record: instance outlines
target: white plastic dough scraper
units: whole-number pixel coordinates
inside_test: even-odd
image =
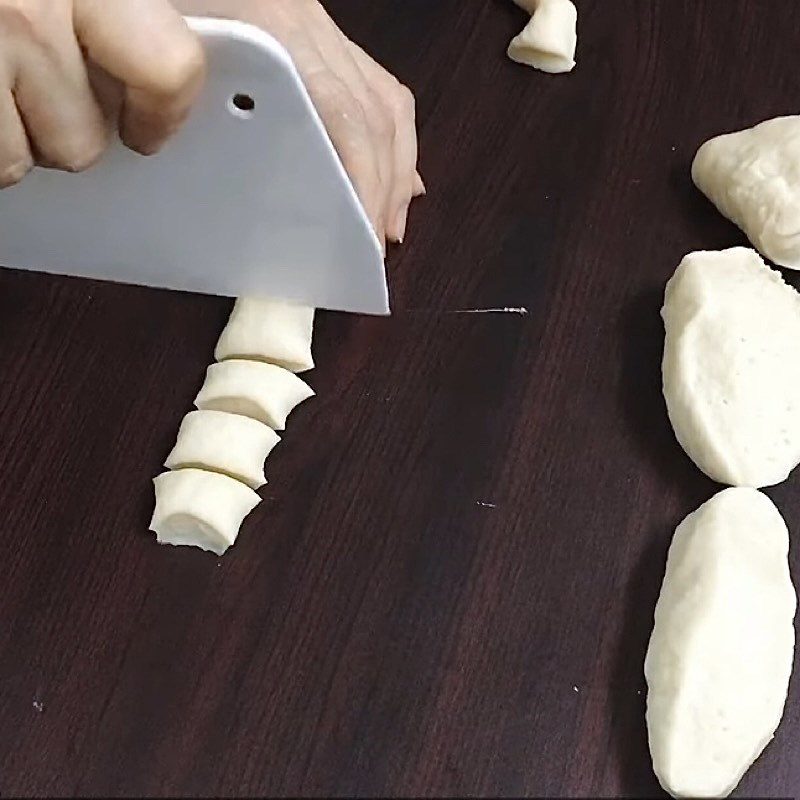
[[[322,308],[380,314],[390,311],[381,247],[287,51],[269,35],[252,26],[234,21],[188,18],[189,25],[201,36],[207,50],[208,76],[205,89],[184,129],[155,157],[139,157],[116,142],[96,166],[78,175],[36,168],[20,185],[0,191],[0,265],[227,296],[264,295],[280,297]]]

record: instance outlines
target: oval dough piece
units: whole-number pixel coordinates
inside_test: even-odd
[[[156,533],[158,543],[193,546],[222,555],[235,541],[244,518],[253,510],[260,501],[259,495],[239,481],[222,474],[195,469],[184,469],[163,473],[154,479],[155,495],[155,508],[150,525],[150,530]]]
[[[215,410],[197,410],[189,413],[184,417],[179,430],[176,443],[165,462],[167,469],[180,469],[192,467],[225,474],[246,484],[252,489],[257,489],[265,484],[264,463],[270,452],[281,439],[271,428],[251,418]]]
[[[753,244],[763,255],[779,265],[800,270],[800,115],[770,119],[749,129],[716,137],[706,142],[699,148],[692,165],[692,178],[699,189],[711,200],[721,213],[741,228]]]
[[[507,54],[512,60],[549,73],[562,73],[571,71],[575,65],[575,53],[577,42],[577,11],[571,0],[540,0],[534,3],[515,1],[527,10],[534,9],[531,19],[524,29],[509,44]]]
[[[784,282],[779,272],[770,269],[752,249],[734,248],[718,252],[695,252],[685,257],[668,283],[662,312],[666,333],[663,367],[663,387],[668,413],[678,441],[698,467],[713,480],[730,485],[761,487],[780,483],[800,461],[800,295]]]
[[[689,516],[678,527],[669,551],[665,577],[655,612],[655,623],[644,664],[648,686],[647,727],[654,769],[663,788],[675,797],[724,797],[730,793],[773,736],[782,716],[793,661],[796,597],[788,569],[788,533],[784,521],[770,500],[755,489],[733,488],[722,491]]]
[[[302,372],[313,368],[314,364],[311,351],[314,309],[268,298],[248,297],[237,298],[230,318],[218,341],[214,357],[219,361],[234,359],[256,360],[276,364],[294,372]]]
[[[211,365],[207,371],[205,381],[194,402],[197,409],[222,411],[253,418],[275,430],[283,430],[288,416],[295,407],[315,394],[313,390],[295,374],[279,366],[260,362],[232,359]]]

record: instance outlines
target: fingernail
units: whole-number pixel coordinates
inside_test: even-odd
[[[426,188],[422,178],[418,171],[415,176],[414,187],[414,192],[415,196],[426,195]]]
[[[407,223],[408,209],[408,205],[404,204],[397,216],[395,222],[395,229],[397,232],[397,241],[402,244],[404,237]]]

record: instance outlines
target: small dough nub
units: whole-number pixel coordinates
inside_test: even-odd
[[[265,424],[245,416],[214,410],[197,410],[189,413],[184,417],[179,430],[176,443],[165,462],[167,469],[197,468],[224,474],[244,483],[252,489],[257,489],[265,484],[264,463],[268,455],[280,440],[278,434]]]
[[[277,365],[254,361],[232,359],[213,364],[208,368],[204,383],[195,400],[195,406],[202,410],[217,410],[253,418],[275,430],[283,430],[288,416],[295,407],[315,394],[313,390],[296,374]]]
[[[215,357],[218,361],[233,359],[256,360],[276,364],[294,372],[301,372],[312,369],[314,365],[311,349],[314,314],[313,308],[270,298],[248,296],[237,299],[230,318],[216,346]]]
[[[222,555],[235,541],[244,519],[260,502],[260,498],[253,490],[236,480],[223,474],[195,469],[183,469],[163,473],[154,479],[155,497],[155,509],[149,526],[161,544],[193,546]]]
[[[666,332],[663,365],[663,389],[669,417],[679,443],[704,474],[721,483],[738,486],[764,487],[782,482],[800,461],[800,296],[751,249],[739,247],[721,251],[700,251],[685,256],[667,285],[662,313]]]
[[[507,53],[512,60],[552,74],[569,72],[574,68],[577,39],[577,10],[570,0],[516,0],[517,4],[528,10],[533,9],[532,17],[521,33],[514,38],[509,45]]]
[[[787,116],[768,120],[748,129],[715,137],[706,142],[699,148],[692,165],[692,178],[698,188],[706,195],[722,214],[741,228],[756,248],[767,258],[779,265],[793,269],[800,269],[800,116]]]
[[[793,664],[796,597],[788,566],[789,535],[782,517],[769,498],[752,488],[731,488],[717,494],[679,524],[669,550],[665,574],[645,662],[647,685],[647,728],[654,770],[663,788],[675,797],[726,797],[773,737],[782,716]]]

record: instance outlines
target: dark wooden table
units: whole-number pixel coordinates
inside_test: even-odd
[[[298,410],[268,465],[269,490],[224,560],[197,551],[157,547],[147,531],[155,476],[200,382],[231,304],[223,300],[0,270],[0,795],[440,795],[658,795],[645,737],[643,659],[670,538],[676,523],[716,490],[681,453],[668,424],[660,392],[661,298],[665,281],[685,252],[744,241],[693,189],[687,172],[695,149],[706,137],[800,107],[800,5],[794,0],[580,0],[579,66],[571,76],[551,77],[510,63],[503,50],[525,18],[510,2],[470,0],[338,0],[329,4],[340,25],[416,90],[428,198],[414,207],[407,244],[389,258],[395,316],[386,320],[320,313],[311,381],[320,397]],[[739,787],[739,795],[791,795],[800,792],[800,690],[795,679],[778,736]],[[770,492],[793,530],[800,530],[798,477]],[[528,315],[458,313],[495,306],[526,307]]]

